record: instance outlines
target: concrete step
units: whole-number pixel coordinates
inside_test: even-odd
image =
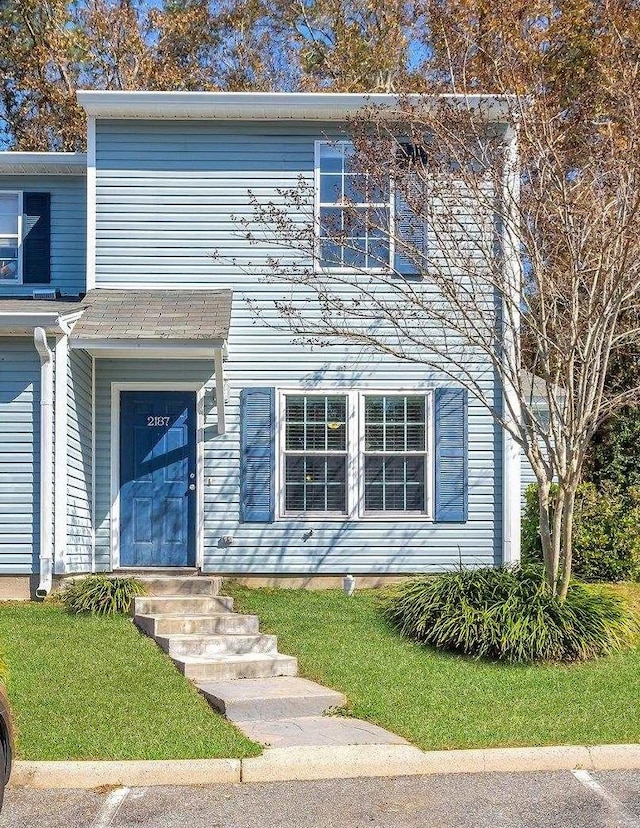
[[[277,653],[277,638],[273,635],[239,635],[235,634],[209,635],[192,635],[157,636],[156,640],[159,646],[172,657],[194,656],[203,657],[215,657],[229,655],[257,654],[268,653],[272,654]]]
[[[254,615],[243,615],[227,612],[208,615],[137,615],[134,620],[137,626],[151,637],[177,635],[207,635],[228,634],[249,635],[259,633],[259,618]]]
[[[144,596],[135,598],[135,615],[156,615],[160,614],[171,615],[202,615],[233,611],[233,599],[225,596],[168,596],[152,597]]]
[[[267,654],[252,654],[220,656],[216,658],[210,657],[198,657],[190,656],[176,657],[172,659],[178,668],[186,677],[196,681],[209,681],[280,676],[294,676],[297,672],[297,660],[293,657],[275,653]]]
[[[235,725],[252,740],[273,748],[305,746],[325,746],[371,744],[407,744],[406,740],[369,722],[345,717],[316,716],[266,721],[236,721]]]
[[[134,576],[144,584],[149,596],[217,596],[221,590],[222,579],[217,577],[195,576],[171,576],[163,575],[159,576],[143,574]]]
[[[314,716],[319,716],[333,708],[341,707],[346,704],[346,699],[342,694],[303,678],[282,676],[274,678],[265,678],[224,681],[197,682],[197,686],[200,691],[215,708],[232,721],[264,721]]]

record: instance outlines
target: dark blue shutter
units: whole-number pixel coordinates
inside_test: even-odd
[[[467,520],[468,503],[468,473],[467,390],[452,388],[438,388],[435,392],[435,520],[445,522],[461,522]]]
[[[23,268],[23,284],[45,284],[50,282],[50,193],[24,192],[23,197],[23,239],[22,246]]]
[[[273,388],[245,388],[241,395],[241,520],[248,522],[271,522],[274,516],[274,470],[275,394]]]
[[[427,242],[427,221],[425,215],[417,215],[412,211],[403,194],[397,191],[395,196],[394,237],[395,245],[394,270],[403,275],[416,275],[424,272],[426,268]],[[415,186],[421,186],[417,182]]]

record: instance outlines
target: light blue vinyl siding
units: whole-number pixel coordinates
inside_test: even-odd
[[[58,288],[62,294],[75,295],[86,290],[86,180],[85,176],[50,175],[34,176],[12,175],[0,175],[0,189],[17,190],[51,193],[51,282],[49,286]],[[10,285],[0,282],[0,296],[31,295],[32,290],[39,285]]]
[[[27,574],[37,571],[39,533],[38,522],[39,500],[39,439],[40,363],[32,339],[0,337],[0,574]]]
[[[371,356],[354,347],[319,349],[292,343],[291,336],[257,320],[246,299],[253,299],[267,309],[274,299],[291,294],[289,288],[264,283],[243,271],[242,264],[264,262],[268,254],[238,237],[230,215],[251,216],[247,189],[264,198],[280,199],[276,189],[295,186],[299,176],[313,177],[314,140],[327,136],[323,124],[106,121],[97,124],[97,286],[231,287],[235,291],[226,375],[228,383],[227,434],[217,436],[215,411],[209,403],[206,416],[204,545],[206,569],[223,573],[275,573],[408,572],[437,569],[459,563],[492,564],[501,560],[502,437],[492,418],[475,399],[469,398],[469,501],[467,522],[442,524],[398,518],[352,522],[317,518],[306,521],[280,520],[267,524],[239,522],[239,478],[240,456],[239,399],[242,387],[333,387],[390,390],[418,390],[454,384],[446,375],[380,355]],[[213,372],[213,364],[165,361],[96,361],[97,399],[96,482],[98,534],[97,547],[102,567],[109,566],[109,382],[134,379],[166,382],[205,378]],[[499,395],[493,371],[477,356],[477,379],[490,399]],[[227,534],[235,539],[227,548],[219,539]],[[222,257],[214,262],[211,253],[217,249]]]
[[[68,435],[67,464],[68,484],[67,507],[68,525],[66,555],[66,569],[71,572],[90,571],[92,563],[92,520],[91,516],[92,496],[92,369],[91,358],[86,352],[73,350],[69,352],[68,373]]]

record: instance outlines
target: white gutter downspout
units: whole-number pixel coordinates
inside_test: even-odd
[[[40,579],[36,592],[37,596],[43,598],[50,592],[52,586],[53,566],[52,506],[53,496],[53,461],[52,444],[53,422],[53,354],[48,345],[45,330],[37,326],[34,330],[34,343],[41,360],[40,415],[40,547],[39,551],[40,569]]]

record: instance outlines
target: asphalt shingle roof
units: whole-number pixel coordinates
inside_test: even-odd
[[[88,292],[80,304],[85,310],[73,329],[72,339],[167,340],[221,340],[227,338],[230,324],[232,290],[119,290],[95,289]]]

